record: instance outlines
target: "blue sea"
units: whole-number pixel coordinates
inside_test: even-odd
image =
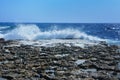
[[[14,40],[18,39],[27,40],[32,40],[55,39],[79,39],[93,41],[105,41],[109,43],[116,44],[120,44],[120,24],[114,23],[115,24],[110,23],[112,24],[104,23],[0,23],[0,38],[5,38],[7,40]]]

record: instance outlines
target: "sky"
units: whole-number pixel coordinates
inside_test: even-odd
[[[0,22],[35,22],[56,23],[120,23],[120,0],[0,0]]]

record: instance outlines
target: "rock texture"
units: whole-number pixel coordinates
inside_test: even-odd
[[[18,42],[14,41],[5,41],[4,39],[0,39],[0,80],[120,80],[120,49],[118,46],[114,45],[109,45],[105,43],[103,45],[103,42],[97,45],[91,46],[90,46],[83,48],[79,47],[71,46],[70,47],[63,44],[59,44],[53,47],[44,47],[40,46],[24,45],[25,44],[18,46],[10,46],[10,45]]]

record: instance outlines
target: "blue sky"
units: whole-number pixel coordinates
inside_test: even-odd
[[[69,22],[76,23],[119,23],[120,21],[120,0],[0,0],[0,22],[57,22],[59,23],[64,22],[71,23]]]

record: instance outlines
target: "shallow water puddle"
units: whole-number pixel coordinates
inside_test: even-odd
[[[118,72],[116,77],[120,79],[120,72],[119,74]]]
[[[53,70],[45,70],[46,73],[49,73],[49,77],[54,78],[55,76],[55,71]]]
[[[75,64],[79,65],[84,63],[86,60],[82,59],[75,61]]]
[[[55,55],[55,57],[64,57],[70,55],[68,54],[59,54]]]
[[[0,64],[5,64],[9,62],[10,61],[0,61]]]
[[[120,71],[120,61],[117,66]]]
[[[6,80],[8,79],[0,78],[0,80]]]
[[[81,71],[86,72],[96,72],[98,70],[96,69],[92,68],[94,69],[81,69]]]

